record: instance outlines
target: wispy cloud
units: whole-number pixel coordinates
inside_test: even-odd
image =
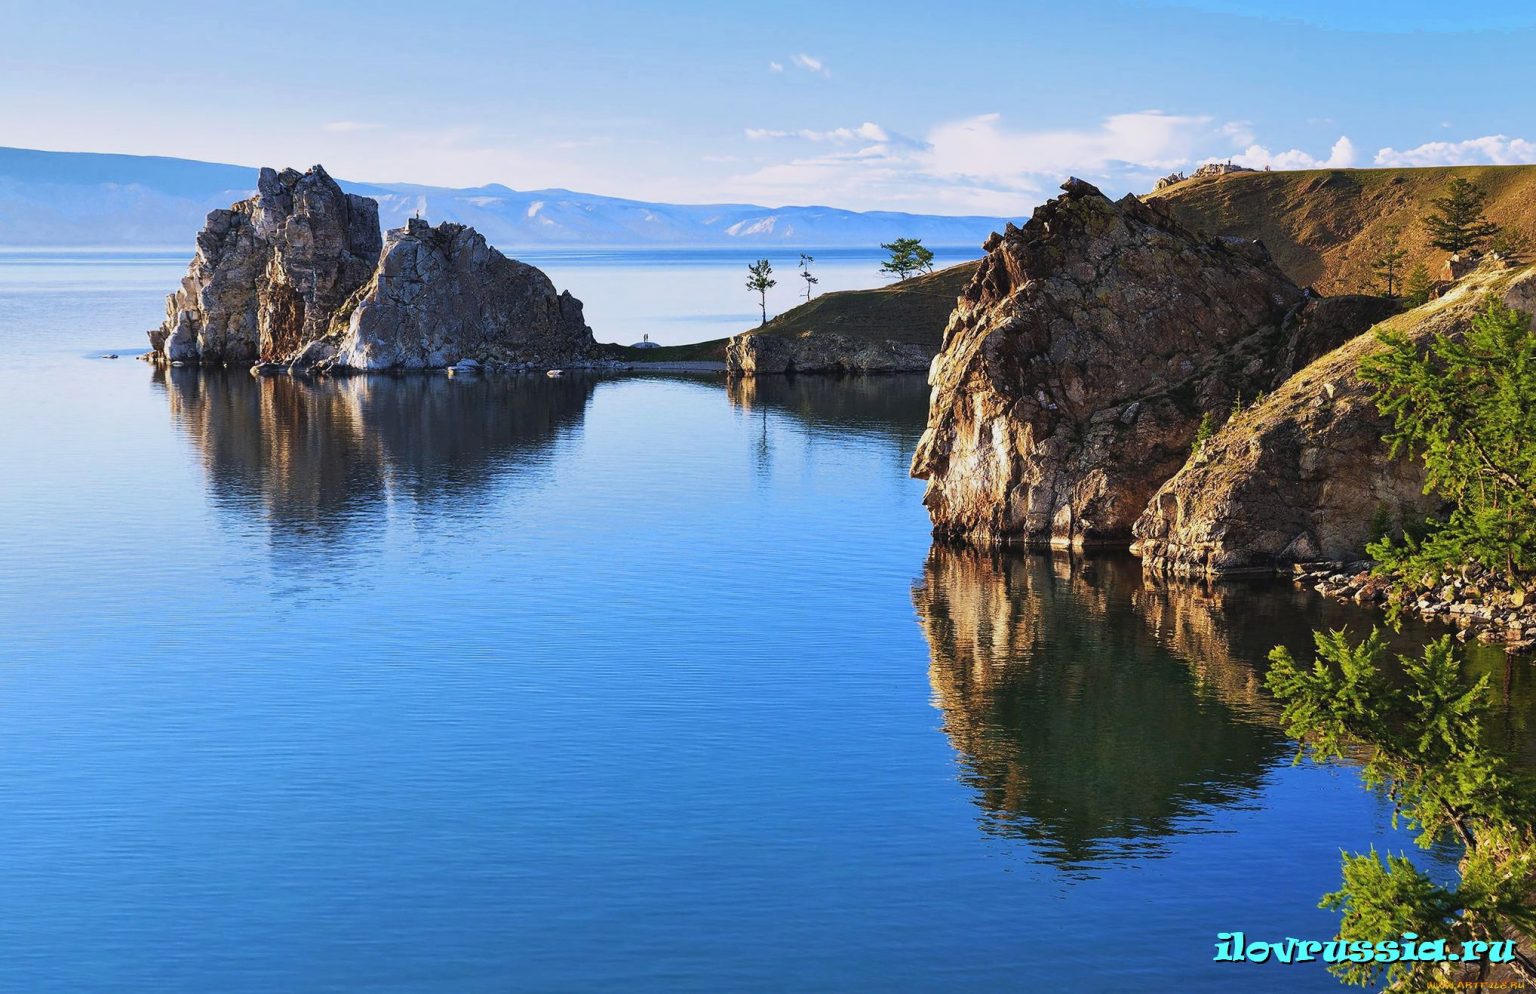
[[[323,127],[327,132],[342,133],[349,133],[376,130],[382,127],[382,125],[370,122],[347,120],[326,122]]]
[[[781,62],[770,60],[768,64],[769,71],[773,73],[782,73],[785,67]]]
[[[1412,167],[1458,165],[1504,165],[1536,162],[1536,142],[1502,135],[1494,135],[1454,142],[1430,142],[1401,151],[1390,147],[1380,149],[1374,157],[1375,165],[1387,167]]]
[[[844,127],[828,130],[800,129],[796,130],[784,130],[753,128],[744,129],[748,138],[755,141],[782,139],[798,139],[815,142],[849,143],[857,141],[882,142],[891,141],[891,137],[883,127],[871,122],[866,122],[855,128]]]
[[[830,77],[831,73],[822,60],[805,53],[798,53],[791,57],[791,63],[798,68],[825,77]]]

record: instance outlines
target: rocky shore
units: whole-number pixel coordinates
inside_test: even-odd
[[[1395,607],[1428,621],[1436,621],[1457,627],[1459,640],[1503,644],[1512,653],[1536,649],[1536,598],[1523,589],[1512,589],[1491,572],[1477,566],[1424,581],[1418,590],[1406,596],[1392,595],[1393,578],[1374,573],[1375,563],[1367,559],[1349,563],[1337,562],[1296,563],[1290,568],[1293,581],[1328,597],[1363,604]]]

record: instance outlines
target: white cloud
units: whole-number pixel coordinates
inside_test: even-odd
[[[347,120],[326,122],[323,127],[327,132],[342,133],[349,133],[376,130],[383,126],[376,123]]]
[[[792,64],[799,68],[824,77],[830,77],[831,73],[822,60],[805,53],[798,53],[791,57]]]
[[[1341,136],[1332,146],[1327,158],[1319,158],[1298,148],[1274,153],[1260,144],[1252,144],[1243,151],[1230,157],[1235,163],[1255,168],[1294,169],[1345,168],[1355,165],[1357,157],[1353,142],[1346,136]]]
[[[769,71],[773,73],[782,73],[784,70],[784,65],[777,61],[770,60],[768,64]]]
[[[750,139],[756,141],[792,138],[815,142],[847,143],[857,141],[867,141],[881,143],[890,141],[891,137],[883,128],[871,122],[866,122],[855,128],[843,128],[821,131],[811,129],[783,130],[752,128],[745,129],[745,134]]]
[[[1340,137],[1324,156],[1295,149],[1273,152],[1258,142],[1252,123],[1243,121],[1218,122],[1210,116],[1146,110],[1112,115],[1089,127],[1053,129],[1012,128],[1000,114],[985,114],[935,125],[918,141],[873,124],[825,131],[749,129],[746,136],[755,141],[806,142],[792,157],[776,161],[759,154],[757,169],[732,178],[729,195],[780,203],[826,202],[859,209],[897,209],[1021,215],[1050,195],[1070,175],[1095,183],[1111,196],[1150,190],[1160,176],[1230,157],[1244,164],[1277,168],[1341,168],[1354,164],[1357,156],[1349,137]]]
[[[1536,142],[1502,135],[1494,135],[1454,142],[1430,142],[1402,151],[1387,147],[1377,151],[1374,161],[1376,165],[1387,167],[1410,167],[1460,165],[1504,165],[1536,162]]]
[[[1166,171],[1188,161],[1196,144],[1210,134],[1209,117],[1169,115],[1155,110],[1109,116],[1096,128],[1055,130],[1013,131],[1003,127],[1000,114],[988,114],[941,125],[929,132],[927,166],[936,175],[980,177],[1006,182],[1022,175],[1083,173],[1100,176],[1121,172],[1127,165],[1143,171]]]

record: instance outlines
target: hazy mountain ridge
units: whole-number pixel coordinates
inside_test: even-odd
[[[506,247],[616,247],[782,245],[795,248],[873,246],[896,237],[917,237],[932,245],[977,245],[1005,219],[846,211],[822,206],[769,208],[750,204],[677,205],[630,200],[556,189],[518,191],[499,184],[458,189],[409,184],[340,182],[344,190],[378,199],[382,225],[397,228],[419,212],[433,222],[452,221],[473,226],[494,243]],[[210,212],[254,193],[257,168],[173,158],[44,151],[0,147],[0,246],[180,247],[189,244]]]

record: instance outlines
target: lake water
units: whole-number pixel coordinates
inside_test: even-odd
[[[0,990],[22,992],[960,991],[1336,991],[1321,965],[1212,964],[1215,932],[1326,939],[1336,924],[1315,902],[1337,885],[1339,849],[1412,846],[1351,771],[1297,766],[1261,687],[1264,653],[1322,624],[1369,626],[1373,616],[1279,584],[1149,587],[1127,558],[1004,555],[935,547],[907,463],[925,416],[921,378],[767,380],[731,388],[715,377],[353,379],[322,385],[93,358],[139,345],[185,262],[177,256],[0,256],[0,735]],[[607,259],[577,292],[599,311],[715,329],[713,297],[664,261]],[[1530,742],[1529,672],[1485,651],[1476,662],[1497,675],[1509,738]]]

